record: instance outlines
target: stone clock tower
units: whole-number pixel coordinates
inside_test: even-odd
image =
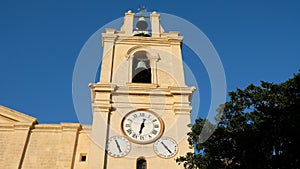
[[[190,107],[191,98],[194,88],[185,86],[181,49],[183,38],[178,32],[165,32],[160,22],[160,15],[155,12],[149,14],[141,12],[135,13],[129,11],[125,14],[124,23],[120,30],[108,29],[102,34],[103,56],[100,78],[100,82],[90,85],[92,102],[93,116],[93,120],[91,137],[92,141],[88,159],[89,164],[89,168],[118,169],[171,169],[180,168],[174,159],[179,156],[186,154],[188,150],[187,135],[186,135],[189,130],[191,106]]]

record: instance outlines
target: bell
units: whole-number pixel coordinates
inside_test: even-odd
[[[135,70],[140,69],[148,69],[145,62],[142,60],[140,60],[137,64],[136,68],[135,69]]]
[[[146,30],[148,26],[148,24],[145,19],[144,17],[139,17],[137,24],[136,22],[136,27],[140,30]]]

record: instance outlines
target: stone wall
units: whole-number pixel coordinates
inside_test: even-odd
[[[89,136],[90,130],[90,126],[86,126],[84,130],[81,125],[77,123],[46,124],[25,123],[12,121],[6,121],[2,118],[0,125],[0,169],[44,169],[50,168],[63,169],[72,169],[70,168],[83,169],[88,168],[88,154],[90,147],[90,140]]]

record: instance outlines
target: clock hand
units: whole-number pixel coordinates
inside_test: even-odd
[[[172,153],[170,149],[162,142],[161,143],[164,147],[169,153]]]
[[[145,126],[145,124],[144,124],[146,119],[143,119],[143,122],[141,124],[139,134],[143,133],[142,132],[142,130]]]
[[[115,142],[120,153],[122,152],[119,144],[117,140],[115,140]]]

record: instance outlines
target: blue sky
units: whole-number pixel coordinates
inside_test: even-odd
[[[81,49],[90,36],[105,24],[124,15],[129,9],[135,11],[141,3],[151,11],[167,13],[181,17],[192,23],[202,30],[210,40],[219,54],[225,70],[228,91],[234,90],[238,87],[243,88],[251,83],[258,84],[262,80],[276,83],[284,81],[294,75],[300,68],[300,2],[293,0],[282,1],[276,0],[267,0],[263,1],[255,0],[250,1],[230,0],[193,1],[189,0],[182,1],[160,0],[130,0],[92,1],[74,0],[70,1],[64,0],[57,1],[51,0],[30,0],[26,1],[2,0],[0,4],[0,104],[37,118],[40,123],[78,122],[72,100],[72,80],[74,65]],[[193,54],[184,46],[185,61],[197,76],[201,98],[200,109],[200,116],[204,116],[209,103],[209,86],[207,74],[200,62],[194,62],[185,55]]]

